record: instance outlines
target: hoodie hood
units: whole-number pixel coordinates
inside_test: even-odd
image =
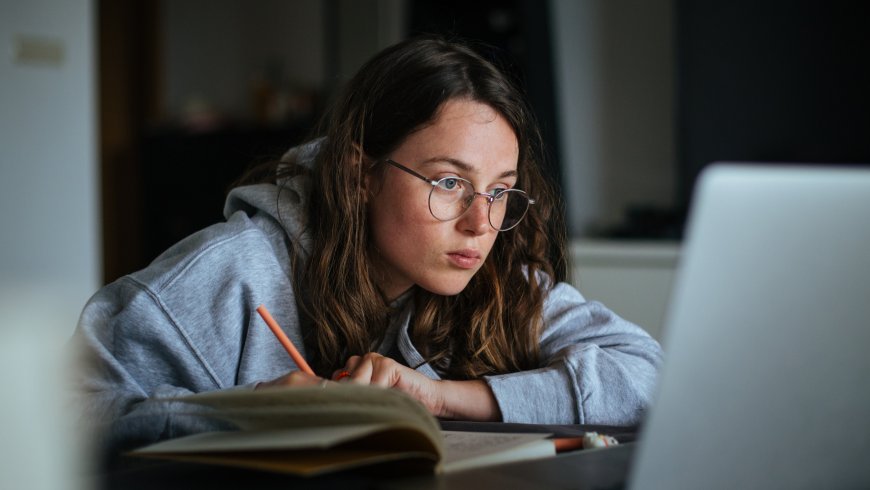
[[[310,235],[306,231],[307,224],[306,207],[311,186],[309,175],[302,174],[281,180],[276,184],[267,183],[242,186],[232,189],[227,197],[223,212],[226,219],[235,213],[241,211],[252,217],[265,218],[273,222],[294,242],[300,246],[305,255],[310,255],[311,249]],[[289,149],[281,158],[282,162],[295,162],[309,169],[314,168],[315,160],[322,140],[318,139]]]

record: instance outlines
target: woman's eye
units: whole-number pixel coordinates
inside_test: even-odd
[[[441,180],[439,186],[446,190],[454,190],[461,187],[461,183],[459,179],[451,178],[446,178]]]
[[[509,189],[505,188],[494,188],[490,190],[489,189],[489,194],[495,199],[499,199],[505,196],[502,195]]]

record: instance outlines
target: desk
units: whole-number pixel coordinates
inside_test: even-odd
[[[534,489],[619,489],[625,486],[636,443],[628,443],[611,448],[579,451],[560,454],[552,458],[485,467],[433,477],[401,479],[382,481],[372,488],[399,490],[421,489],[425,490],[446,489],[489,490]]]
[[[192,488],[207,488],[211,490],[230,488],[261,489],[309,489],[340,488],[344,490],[358,488],[393,490],[418,489],[440,489],[507,490],[516,488],[577,489],[605,488],[609,489],[622,488],[625,484],[635,445],[632,441],[636,432],[633,428],[590,426],[570,426],[457,422],[443,422],[442,426],[448,430],[473,430],[504,432],[551,432],[559,436],[569,436],[592,430],[613,435],[622,443],[614,448],[578,451],[560,454],[552,458],[491,466],[443,475],[396,478],[368,475],[364,473],[348,472],[308,478],[264,472],[206,465],[145,460],[130,461],[127,467],[98,476],[90,487],[111,490],[188,490]]]

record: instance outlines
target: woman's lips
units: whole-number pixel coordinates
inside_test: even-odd
[[[480,254],[473,250],[462,250],[450,252],[447,255],[451,262],[458,267],[465,269],[472,269],[478,266],[481,260]]]

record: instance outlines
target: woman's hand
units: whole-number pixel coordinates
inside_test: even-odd
[[[337,381],[399,389],[421,402],[432,414],[439,415],[443,412],[443,393],[437,382],[389,358],[376,353],[369,353],[362,356],[351,356],[347,361],[344,368],[334,372],[332,378]],[[343,372],[350,374],[342,376]]]
[[[317,376],[310,375],[300,370],[292,371],[284,375],[269,381],[257,383],[254,390],[266,387],[281,386],[292,386],[294,387],[318,385],[324,382],[324,379]]]
[[[468,420],[483,420],[494,421],[501,420],[500,410],[488,385],[483,380],[462,381],[434,380],[389,358],[376,353],[369,353],[362,356],[353,356],[348,359],[344,368],[333,372],[332,380],[399,389],[419,401],[434,415],[438,417]]]

